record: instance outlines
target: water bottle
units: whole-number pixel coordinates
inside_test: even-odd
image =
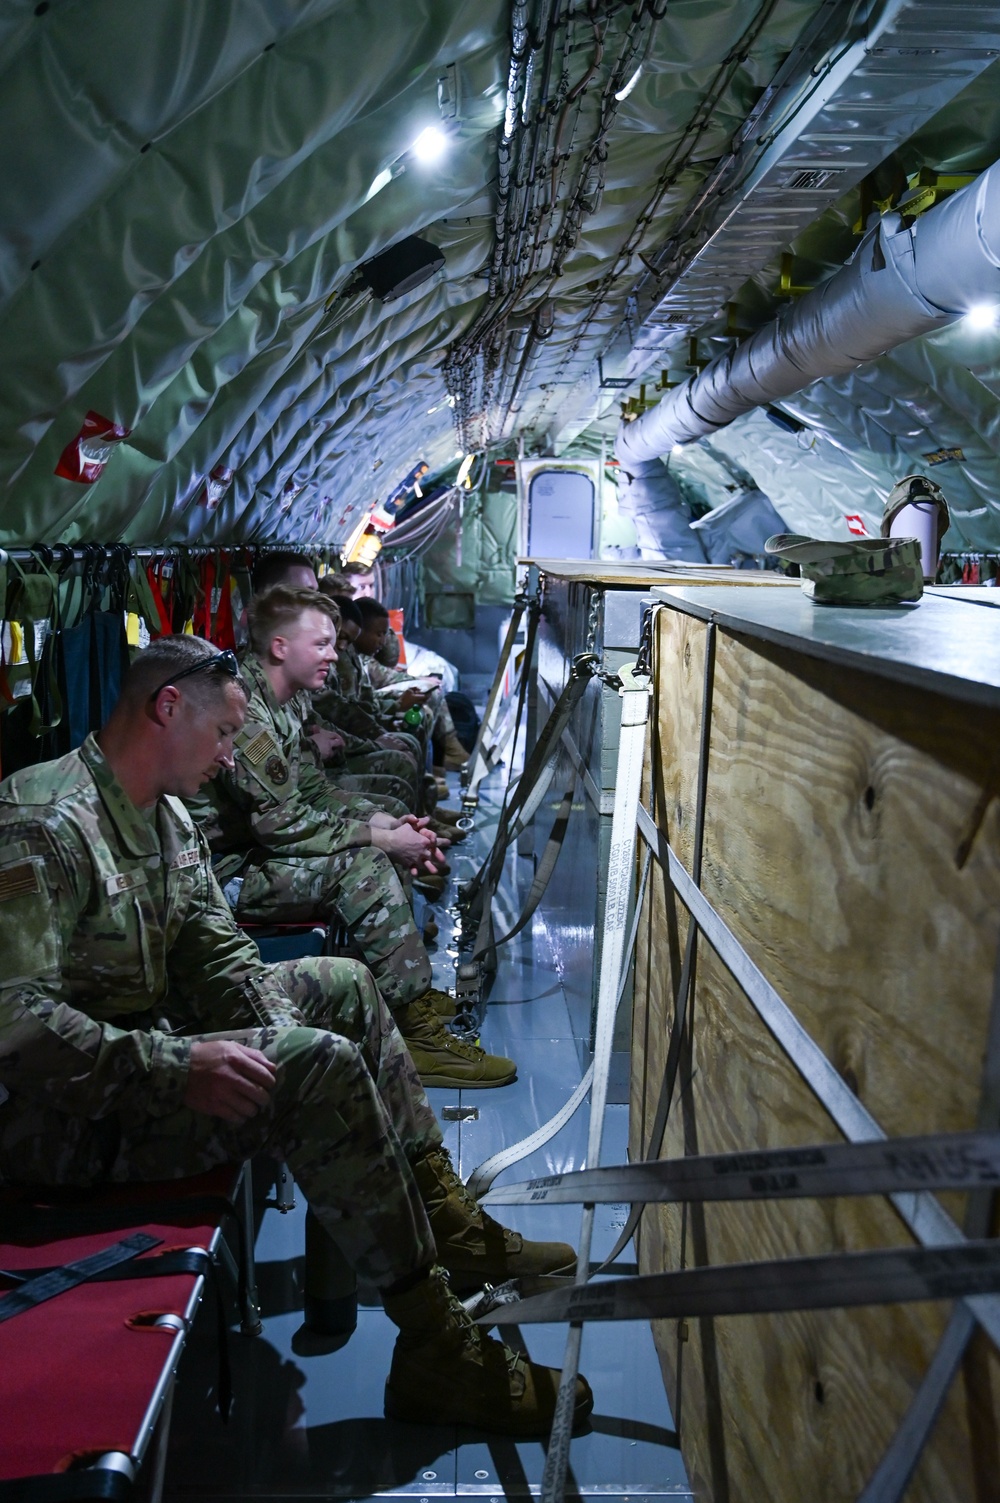
[[[354,1332],[357,1322],[357,1282],[355,1273],[332,1238],[309,1208],[306,1215],[305,1238],[304,1321],[309,1331],[322,1336],[347,1338]]]

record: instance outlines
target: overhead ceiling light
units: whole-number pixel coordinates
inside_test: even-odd
[[[634,73],[621,90],[617,91],[614,96],[617,102],[623,102],[631,93],[637,84],[642,73],[642,66],[641,63]]]
[[[684,452],[684,445],[680,443],[676,443],[671,447],[671,453],[675,456]]]
[[[385,168],[375,177],[363,201],[365,204],[369,201],[385,188],[393,180],[393,171],[389,168]]]
[[[974,305],[965,316],[964,321],[971,330],[978,331],[984,331],[996,328],[999,310],[995,304],[984,303]]]
[[[444,131],[436,125],[429,125],[420,132],[412,144],[410,149],[412,154],[419,162],[428,165],[438,161],[443,155],[447,147],[448,139]]]

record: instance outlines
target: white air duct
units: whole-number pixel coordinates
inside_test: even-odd
[[[898,213],[888,213],[866,237],[848,263],[823,284],[799,299],[777,318],[677,388],[638,420],[620,425],[616,453],[624,471],[635,473],[674,447],[714,432],[756,407],[779,401],[821,378],[845,373],[903,342],[960,319],[976,304],[1000,302],[1000,166],[998,162],[973,182],[904,228]]]

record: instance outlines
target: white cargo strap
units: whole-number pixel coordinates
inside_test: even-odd
[[[1000,1184],[1000,1133],[994,1132],[945,1133],[850,1143],[832,1143],[655,1160],[551,1175],[493,1190],[483,1201],[488,1205],[515,1204],[618,1203],[624,1200],[646,1204],[691,1203],[889,1194],[911,1191],[997,1188]]]
[[[463,781],[463,797],[472,804],[479,785],[500,761],[514,723],[514,707],[521,695],[521,689],[530,671],[534,632],[530,631],[518,681],[509,698],[506,712],[490,741],[493,720],[511,657],[517,633],[526,609],[529,613],[529,626],[537,620],[538,602],[518,595],[515,601],[486,705],[473,748],[469,756],[467,773]]]
[[[622,715],[615,788],[599,986],[587,1159],[589,1167],[599,1166],[616,1011],[621,988],[621,976],[627,919],[635,872],[636,822],[640,801],[646,728],[649,714],[650,682],[648,676],[636,676],[633,665],[620,668]],[[569,1329],[555,1411],[541,1487],[541,1503],[563,1503],[574,1414],[574,1402],[583,1325],[573,1320]],[[589,1275],[595,1205],[584,1205],[575,1279],[576,1285],[584,1285]]]
[[[503,1305],[479,1319],[499,1326],[568,1321],[578,1333],[582,1322],[688,1318],[744,1314],[762,1314],[963,1298],[971,1305],[995,1298],[1000,1290],[1000,1248],[994,1238],[933,1247],[913,1246],[746,1263],[701,1266],[649,1275],[571,1284]],[[557,1437],[555,1425],[549,1455]],[[547,1496],[543,1476],[542,1499]]]
[[[525,1138],[491,1156],[477,1167],[467,1180],[467,1188],[477,1198],[484,1197],[499,1174],[521,1161],[554,1138],[571,1119],[589,1093],[593,1078],[594,1066],[592,1062],[572,1094],[555,1115]],[[623,958],[616,1003],[616,1012],[623,996],[636,940],[651,860],[647,850],[635,905],[632,925]]]

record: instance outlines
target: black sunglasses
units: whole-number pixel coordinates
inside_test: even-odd
[[[155,700],[165,687],[176,685],[184,678],[205,670],[220,670],[233,680],[240,678],[240,668],[236,653],[231,649],[226,649],[218,653],[205,656],[166,680],[155,689],[150,697]]]

